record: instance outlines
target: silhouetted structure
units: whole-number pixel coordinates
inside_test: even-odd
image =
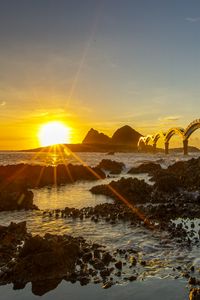
[[[171,128],[166,132],[159,132],[154,135],[148,135],[144,137],[140,137],[139,141],[138,142],[138,149],[140,150],[142,147],[142,145],[146,147],[151,140],[153,143],[153,149],[155,153],[157,142],[161,137],[164,141],[165,147],[165,154],[169,154],[169,142],[172,136],[174,135],[178,135],[182,138],[183,144],[183,149],[184,155],[188,155],[188,142],[189,138],[193,132],[200,128],[200,119],[196,119],[187,126],[186,129],[179,127],[175,127]]]

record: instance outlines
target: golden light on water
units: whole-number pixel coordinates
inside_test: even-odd
[[[70,143],[70,128],[68,127],[63,123],[58,121],[53,121],[55,122],[50,122],[43,125],[41,127],[39,131],[38,136],[41,146],[48,146],[58,144],[63,144]]]

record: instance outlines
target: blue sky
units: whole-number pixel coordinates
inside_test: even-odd
[[[153,133],[160,129],[164,130],[174,126],[186,126],[191,121],[199,117],[200,103],[200,2],[196,0],[187,1],[183,0],[164,1],[144,0],[108,0],[104,1],[88,0],[81,1],[75,0],[0,0],[0,118],[1,126],[7,126],[7,131],[1,134],[2,147],[15,147],[16,142],[13,136],[13,128],[18,128],[16,135],[18,139],[24,146],[35,145],[33,134],[41,123],[56,119],[63,120],[74,129],[74,142],[81,141],[88,128],[94,127],[110,135],[117,127],[128,124],[144,134]]]

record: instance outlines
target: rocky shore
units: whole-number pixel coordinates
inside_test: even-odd
[[[193,159],[188,161],[176,163],[163,170],[158,163],[147,163],[130,169],[129,174],[148,173],[154,182],[151,186],[143,180],[135,178],[122,178],[117,181],[112,181],[108,184],[93,186],[90,191],[95,194],[101,194],[113,199],[113,203],[106,203],[80,209],[67,207],[63,209],[41,211],[42,217],[47,221],[53,219],[68,218],[80,220],[84,222],[86,219],[96,223],[105,221],[109,226],[122,222],[126,222],[135,227],[143,227],[158,236],[165,232],[167,239],[162,243],[174,243],[179,247],[184,247],[188,249],[193,245],[199,245],[199,237],[195,235],[193,223],[190,230],[181,224],[175,225],[175,221],[179,218],[183,220],[196,218],[200,218],[200,178],[199,173],[200,159]],[[24,288],[28,282],[32,282],[32,290],[34,294],[41,295],[56,287],[63,279],[72,282],[79,281],[82,286],[90,282],[101,284],[104,289],[109,288],[121,278],[126,281],[135,281],[148,266],[148,261],[142,259],[136,250],[131,248],[108,251],[105,246],[87,241],[82,237],[75,237],[68,235],[58,235],[46,234],[42,236],[34,236],[27,232],[26,222],[16,224],[12,223],[8,226],[0,226],[0,284],[13,283],[14,289]],[[54,167],[29,166],[25,165],[0,167],[0,211],[20,209],[38,209],[33,203],[33,193],[27,188],[40,187],[53,184]],[[124,167],[123,163],[103,159],[96,168],[68,165],[69,166],[59,165],[56,169],[58,184],[68,183],[72,180],[93,180],[105,178],[105,170],[113,174],[119,174]],[[199,299],[199,289],[200,281],[198,270],[191,265],[186,268],[179,267],[180,276],[188,279],[188,283],[191,287],[190,300]],[[127,269],[131,269],[133,273],[126,275]],[[36,184],[39,174],[41,180]]]
[[[7,186],[15,184],[16,185],[22,185],[28,188],[40,188],[46,186],[58,185],[75,182],[79,180],[93,180],[104,179],[105,175],[103,171],[99,168],[95,167],[94,168],[81,165],[74,165],[70,164],[66,165],[62,164],[55,166],[27,165],[29,164],[17,164],[19,165],[14,165],[0,166],[0,185]]]

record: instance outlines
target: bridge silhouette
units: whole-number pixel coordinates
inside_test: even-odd
[[[147,146],[150,141],[153,142],[153,151],[156,152],[156,149],[157,143],[159,139],[163,139],[165,147],[165,154],[169,154],[169,143],[172,136],[177,135],[181,137],[183,144],[183,151],[184,155],[188,155],[188,141],[193,132],[195,132],[199,127],[200,129],[200,119],[196,119],[188,125],[185,129],[181,127],[175,127],[171,128],[166,132],[160,131],[153,135],[149,135],[141,137],[140,138],[138,142],[138,149],[141,150],[143,144],[143,146]]]

